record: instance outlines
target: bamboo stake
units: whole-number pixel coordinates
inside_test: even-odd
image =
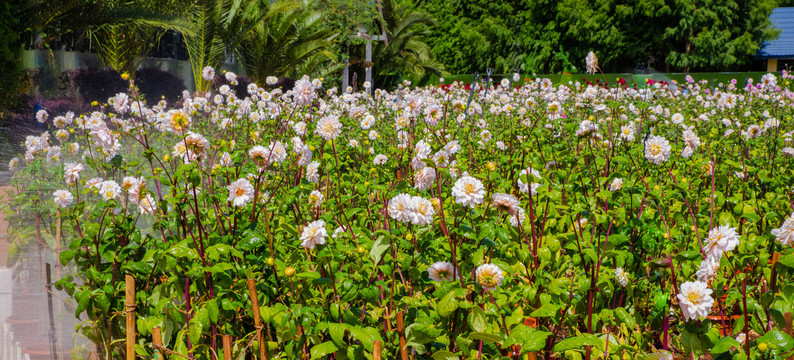
[[[257,295],[255,281],[254,279],[248,279],[248,284],[249,294],[252,302],[255,327],[257,329],[258,339],[260,351],[260,360],[267,360],[267,345],[264,339],[264,335],[261,330],[262,329],[261,322],[260,312]]]
[[[126,360],[135,360],[135,352],[134,348],[136,335],[135,324],[135,279],[130,275],[125,275],[125,291],[126,299],[125,303],[126,311]]]
[[[404,312],[401,311],[397,313],[397,327],[399,339],[399,343],[400,355],[402,360],[409,360],[406,344],[407,343],[405,334],[404,317]]]
[[[777,287],[777,275],[776,264],[779,260],[781,256],[781,253],[777,252],[775,252],[772,257],[771,262],[770,284],[772,293],[776,293]]]
[[[232,353],[231,355],[232,347],[232,340],[230,335],[223,335],[223,344],[224,360],[232,360]]]
[[[373,360],[382,360],[382,354],[381,356],[382,348],[382,342],[379,340],[375,340],[373,344]]]
[[[153,338],[154,356],[154,360],[159,360],[162,355],[158,347],[162,346],[161,330],[159,327],[155,327],[152,331]]]

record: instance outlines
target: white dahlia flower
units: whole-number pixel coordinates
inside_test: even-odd
[[[72,204],[73,200],[74,200],[73,196],[70,191],[64,190],[58,190],[53,193],[54,199],[55,204],[63,208],[67,207]]]
[[[483,264],[478,267],[475,272],[475,277],[478,283],[482,286],[484,290],[489,291],[493,290],[500,286],[504,278],[502,270],[496,265],[492,264]]]
[[[671,147],[668,142],[664,137],[651,135],[645,143],[645,156],[647,160],[656,165],[659,165],[664,162],[668,160],[671,151]]]
[[[301,245],[305,248],[309,249],[313,249],[316,245],[320,244],[325,244],[325,237],[328,235],[325,222],[321,220],[317,220],[308,224],[303,230],[300,238],[302,242]]]
[[[240,207],[244,206],[248,203],[253,200],[254,192],[254,188],[248,179],[242,178],[234,182],[227,186],[227,188],[229,191],[228,201],[232,202],[234,207]]]
[[[680,288],[680,292],[677,296],[682,312],[684,320],[697,320],[707,316],[711,310],[714,300],[711,296],[712,292],[705,282],[696,281],[683,283]]]
[[[454,273],[454,267],[450,262],[440,261],[442,262],[437,262],[431,265],[428,270],[430,280],[441,282],[446,281],[451,281],[457,279]]]
[[[472,177],[467,175],[460,178],[456,181],[452,189],[452,194],[455,198],[456,203],[473,208],[484,201],[485,190],[481,181]]]

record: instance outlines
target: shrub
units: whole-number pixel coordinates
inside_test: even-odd
[[[78,88],[83,101],[89,103],[93,101],[105,102],[108,98],[126,90],[128,85],[126,81],[123,80],[118,72],[111,68],[82,67],[75,71],[74,80]]]
[[[154,104],[162,98],[165,98],[171,105],[179,99],[186,88],[182,79],[168,72],[155,68],[144,68],[137,71],[134,76],[135,84],[148,101],[149,104]]]

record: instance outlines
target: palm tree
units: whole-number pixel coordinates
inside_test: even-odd
[[[29,0],[24,9],[26,17],[32,19],[29,29],[48,34],[45,42],[70,33],[84,34],[90,37],[102,64],[111,67],[120,72],[133,73],[151,50],[165,31],[171,29],[187,34],[193,33],[191,29],[179,15],[186,10],[192,0],[168,0],[164,1],[138,0]]]
[[[242,42],[254,29],[258,24],[278,14],[292,10],[299,6],[298,3],[282,1],[270,4],[268,0],[197,0],[195,5],[188,11],[188,20],[191,24],[194,33],[185,37],[186,44],[191,63],[195,83],[197,91],[207,91],[212,83],[202,78],[202,70],[208,66],[218,70],[229,56],[238,50]]]
[[[243,41],[238,53],[247,75],[260,84],[264,84],[266,76],[289,77],[295,78],[304,74],[324,75],[316,73],[320,66],[328,61],[336,61],[336,56],[331,50],[335,36],[333,29],[324,24],[325,13],[310,9],[314,8],[313,0],[303,0],[299,2],[292,0],[281,0],[274,4],[277,8],[292,8],[292,10],[267,15],[268,21],[260,21]],[[341,66],[325,67],[324,73],[328,73]],[[258,10],[260,12],[272,12],[272,5]]]
[[[98,55],[102,63],[113,68],[119,72],[133,74],[169,28],[186,34],[192,32],[187,22],[181,17],[187,10],[190,2],[175,0],[154,2],[154,1],[139,0],[116,10],[117,14],[129,14],[130,18],[138,19],[140,21],[103,24],[96,26],[90,33],[96,45]]]
[[[430,15],[413,10],[403,3],[395,3],[391,0],[384,0],[382,6],[382,15],[381,23],[387,32],[387,41],[378,42],[374,50],[373,66],[377,76],[374,81],[376,86],[384,88],[393,85],[397,78],[411,78],[415,83],[426,79],[431,75],[441,76],[445,71],[443,65],[432,58],[430,46],[421,40],[421,36],[426,34],[427,26],[434,24],[434,20]]]

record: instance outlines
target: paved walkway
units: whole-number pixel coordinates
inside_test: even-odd
[[[55,255],[51,250],[37,248],[34,239],[29,239],[27,249],[15,248],[14,251],[25,251],[23,255],[15,256],[13,267],[8,267],[10,262],[8,254],[11,240],[8,235],[9,224],[6,220],[5,206],[15,190],[11,186],[0,186],[0,336],[4,325],[14,332],[14,341],[20,343],[23,352],[30,355],[32,359],[52,359],[49,348],[49,343],[53,335],[50,330],[44,270],[44,263],[56,263]],[[59,360],[69,359],[70,350],[76,347],[89,350],[93,349],[82,336],[76,336],[74,329],[79,320],[74,317],[74,306],[68,295],[53,289],[54,293],[53,299],[56,346],[59,353]],[[56,276],[55,268],[52,275]],[[53,278],[53,282],[59,279]]]
[[[9,247],[8,238],[8,223],[5,219],[5,207],[0,208],[0,268],[5,268],[8,263],[8,251]],[[6,204],[14,192],[14,188],[10,186],[0,186],[0,204]]]

